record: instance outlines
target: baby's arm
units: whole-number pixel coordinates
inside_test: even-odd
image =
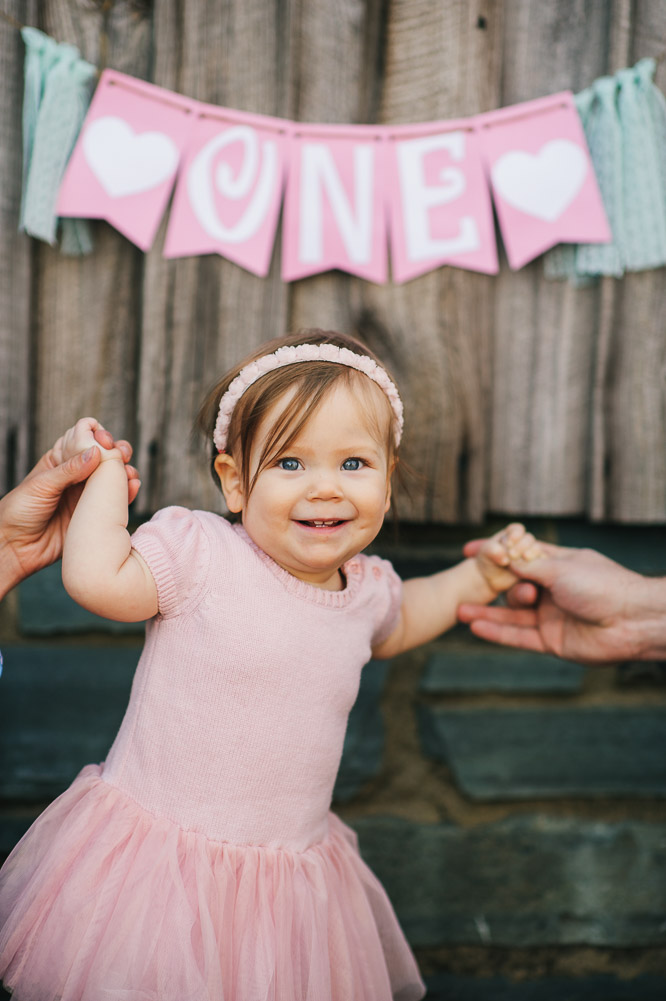
[[[507,568],[512,559],[532,560],[540,555],[540,547],[532,535],[526,532],[522,525],[513,524],[484,541],[475,556],[432,576],[407,580],[403,586],[403,597],[398,624],[390,636],[372,651],[375,658],[388,658],[432,640],[456,624],[458,604],[470,601],[469,595],[476,595],[473,604],[487,604],[514,584],[518,578]]]
[[[102,616],[123,621],[139,621],[152,617],[158,610],[156,585],[146,564],[132,547],[128,530],[128,479],[121,452],[116,448],[108,449],[100,448],[102,462],[89,478],[71,518],[64,545],[62,572],[64,585],[69,594],[86,609]],[[96,443],[90,421],[83,419],[58,442],[64,458]]]

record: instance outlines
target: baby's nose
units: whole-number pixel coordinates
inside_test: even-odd
[[[333,471],[327,470],[321,470],[314,472],[309,485],[308,496],[315,498],[324,498],[340,496],[342,492],[339,478]]]

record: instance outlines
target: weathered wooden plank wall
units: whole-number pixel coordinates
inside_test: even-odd
[[[422,477],[400,504],[402,517],[418,521],[480,520],[487,513],[582,515],[628,521],[666,521],[665,271],[649,272],[579,290],[543,279],[541,262],[491,278],[445,267],[403,286],[378,287],[336,272],[284,286],[279,279],[279,247],[269,277],[261,280],[216,257],[163,261],[160,238],[145,256],[104,224],[97,225],[94,255],[75,261],[15,234],[19,200],[21,37],[3,24],[0,28],[0,64],[4,89],[0,119],[0,440],[4,486],[58,433],[81,414],[92,413],[135,442],[144,485],[140,503],[144,512],[169,502],[205,506],[219,504],[200,452],[190,441],[191,421],[203,391],[227,365],[268,336],[308,324],[356,332],[384,356],[399,377],[409,414],[404,456]],[[173,0],[98,2],[94,0],[48,0],[40,4],[16,1],[3,5],[12,15],[80,48],[83,56],[210,103],[309,122],[398,123],[469,115],[568,88],[580,90],[594,79],[666,48],[666,6],[659,0],[474,0],[286,0]],[[666,64],[660,63],[657,81],[666,90]]]
[[[22,74],[22,56],[20,40],[16,31],[6,25],[0,28],[0,74],[3,90],[0,110],[0,491],[26,470],[29,457],[30,407],[29,387],[31,354],[30,295],[30,241],[17,233],[20,203],[22,160],[21,140]],[[12,2],[6,9],[10,16],[27,14],[34,19],[36,4]]]

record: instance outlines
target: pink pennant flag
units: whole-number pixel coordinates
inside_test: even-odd
[[[542,99],[524,103],[479,116],[485,162],[492,188],[495,206],[510,266],[517,269],[560,242],[608,242],[612,239],[581,123],[571,93],[564,92]]]
[[[478,136],[468,121],[440,123],[391,130],[387,193],[390,218],[391,257],[393,280],[399,284],[445,264],[491,274],[497,273],[498,264],[491,202],[482,162]]]
[[[215,252],[259,276],[265,276],[269,271],[283,191],[290,123],[264,116],[247,114],[213,106],[201,106],[174,198],[165,245],[164,254],[170,258]]]
[[[60,216],[105,219],[144,251],[150,250],[172,189],[182,153],[189,137],[195,103],[169,91],[111,70],[104,70],[60,188],[57,211]]]
[[[292,146],[284,209],[282,274],[285,282],[337,268],[377,283],[385,283],[387,276],[386,225],[384,199],[385,146],[380,128],[356,126],[314,126],[309,128],[299,125]]]

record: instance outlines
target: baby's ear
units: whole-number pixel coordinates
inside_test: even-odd
[[[384,513],[388,512],[390,507],[392,494],[392,489],[391,480],[389,479],[387,483],[387,489]]]
[[[237,513],[242,512],[243,504],[242,482],[239,469],[235,460],[232,456],[225,452],[219,454],[214,461],[214,467],[219,479],[225,500],[230,512]]]
[[[397,465],[397,459],[394,457],[389,469],[387,479],[387,490],[384,513],[388,512],[390,507],[392,496],[392,478]]]

